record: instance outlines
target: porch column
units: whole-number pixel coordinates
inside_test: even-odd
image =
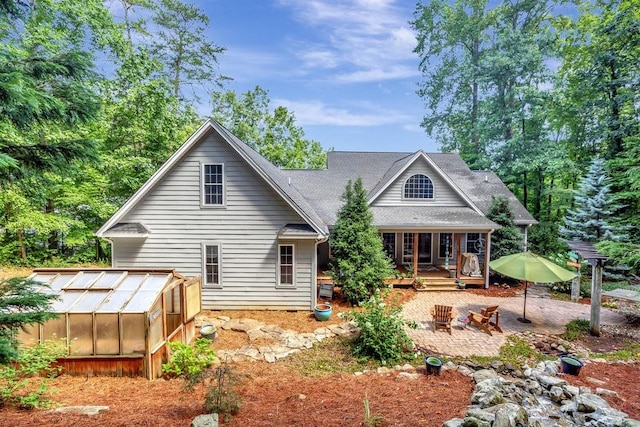
[[[417,278],[418,276],[418,233],[414,231],[413,238],[413,278]]]
[[[455,235],[456,249],[456,272],[455,277],[459,279],[461,272],[461,257],[462,259],[461,250],[461,233],[456,233]]]
[[[485,263],[484,267],[485,283],[485,289],[489,289],[489,262],[491,254],[491,249],[490,251],[491,243],[491,237],[493,230],[486,234],[485,243],[486,241],[485,248],[485,253],[484,257]]]

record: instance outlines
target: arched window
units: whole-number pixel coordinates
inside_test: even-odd
[[[433,184],[429,177],[423,174],[417,174],[412,176],[405,182],[404,189],[404,199],[433,199]]]

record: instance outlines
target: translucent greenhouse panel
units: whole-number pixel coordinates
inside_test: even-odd
[[[67,286],[68,288],[79,289],[85,289],[90,287],[96,280],[101,274],[101,272],[79,272],[75,281]]]
[[[112,291],[99,307],[96,310],[97,313],[117,313],[121,311],[132,296],[132,292],[127,290],[121,290],[117,289],[119,290]]]
[[[181,296],[180,294],[181,286],[175,286],[175,287],[164,292],[167,330],[167,334],[170,335],[182,324],[181,308]]]
[[[114,272],[105,272],[101,278],[95,283],[92,286],[93,289],[113,289],[122,277],[123,278],[127,273],[120,271]]]
[[[52,311],[60,313],[65,313],[83,296],[86,291],[78,290],[80,291],[64,291],[61,295],[59,299],[53,302],[52,307]]]
[[[106,290],[103,291],[91,290],[86,292],[84,296],[76,302],[73,306],[69,308],[68,312],[81,313],[90,313],[96,310],[103,302],[108,296],[110,291]]]
[[[70,355],[93,355],[93,323],[91,314],[69,314],[69,331]]]
[[[123,312],[132,313],[140,313],[144,312],[149,311],[151,305],[158,295],[158,291],[138,290],[135,294],[131,299],[123,310]]]
[[[61,274],[56,278],[55,278],[51,284],[52,289],[61,289],[69,284],[70,281],[74,278],[76,274],[74,273],[63,273],[65,274]]]
[[[201,306],[200,287],[198,281],[185,288],[186,296],[186,316],[187,320],[189,320],[196,316],[201,310]]]
[[[162,301],[158,299],[158,301],[153,307],[148,316],[149,325],[150,343],[151,348],[155,348],[155,346],[164,340],[163,331]]]
[[[171,274],[164,274],[162,275],[155,275],[151,276],[147,279],[143,285],[143,289],[146,291],[153,291],[160,292],[164,287],[168,283],[172,276]]]
[[[134,291],[138,289],[138,288],[148,275],[144,274],[128,274],[126,278],[118,285],[118,290],[125,290]]]
[[[36,273],[36,274],[33,278],[33,280],[43,283],[47,284],[58,274],[44,274]]]
[[[18,331],[17,339],[19,342],[29,346],[39,343],[39,336],[40,328],[38,324],[30,324],[25,326],[26,331],[23,331],[21,327]]]
[[[145,314],[122,314],[122,336],[123,354],[145,354]]]
[[[96,314],[95,318],[96,324],[96,354],[109,355],[119,354],[119,339],[118,314]]]
[[[43,340],[55,340],[66,339],[67,334],[66,329],[66,319],[64,315],[62,315],[56,319],[51,319],[44,323]]]

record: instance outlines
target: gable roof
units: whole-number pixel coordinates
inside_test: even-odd
[[[219,134],[223,140],[243,158],[249,166],[287,202],[317,233],[324,236],[328,236],[328,229],[322,219],[295,187],[291,186],[287,177],[283,172],[239,139],[218,122],[208,119],[200,127],[152,176],[94,235],[101,237],[115,237],[116,232],[120,233],[122,227],[119,223],[145,196],[151,190],[189,153],[194,146],[198,144],[207,133],[213,131]]]
[[[420,158],[424,158],[469,206],[460,208],[398,206],[372,207],[374,218],[374,225],[392,227],[429,225],[435,227],[450,225],[462,228],[493,228],[499,226],[485,217],[494,195],[506,195],[515,214],[515,225],[536,224],[536,221],[494,173],[485,171],[472,171],[457,153],[427,153],[421,150],[413,153],[398,152],[329,152],[327,158],[327,170],[291,170],[285,171],[291,179],[292,185],[296,186],[327,224],[335,224],[336,215],[342,204],[340,197],[348,180],[354,180],[360,177],[369,196],[369,201],[376,197],[410,166]]]

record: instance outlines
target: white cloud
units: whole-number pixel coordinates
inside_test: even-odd
[[[297,124],[301,126],[325,125],[340,126],[368,127],[395,124],[403,124],[415,122],[416,118],[405,113],[387,108],[383,108],[369,103],[362,103],[358,105],[353,105],[349,107],[337,107],[328,105],[320,101],[315,100],[305,101],[297,101],[282,99],[277,99],[273,100],[273,105],[281,105],[294,112]]]
[[[381,79],[399,79],[420,75],[417,71],[417,58],[413,51],[415,44],[415,37],[408,23],[408,11],[399,6],[401,0],[351,0],[336,2],[332,0],[279,0],[279,4],[292,9],[294,18],[309,27],[314,27],[320,41],[316,40],[312,43],[297,41],[294,48],[304,67],[310,71],[318,66],[317,58],[331,58],[324,68],[338,68],[342,70],[337,81],[348,82],[375,81]]]

